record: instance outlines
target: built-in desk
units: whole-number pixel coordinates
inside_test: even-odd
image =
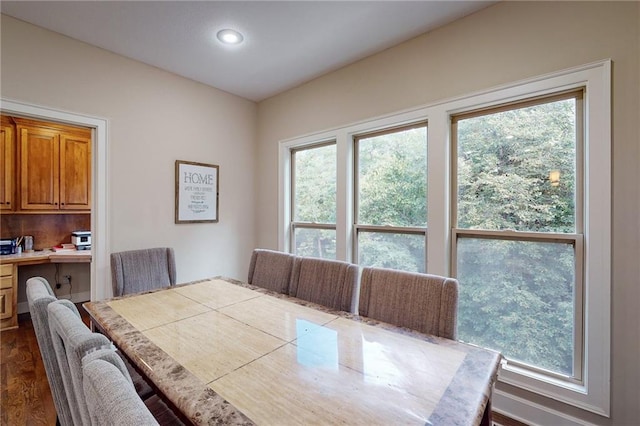
[[[0,330],[6,330],[18,327],[17,315],[18,277],[18,267],[25,265],[33,265],[51,263],[87,263],[92,261],[91,250],[86,250],[55,252],[51,250],[42,250],[28,253],[5,255],[0,256]]]

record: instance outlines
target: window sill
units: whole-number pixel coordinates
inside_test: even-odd
[[[607,393],[600,395],[596,395],[590,394],[586,386],[582,384],[560,379],[529,370],[503,362],[500,369],[497,381],[553,399],[602,416],[606,417],[610,416],[608,399],[606,397]]]

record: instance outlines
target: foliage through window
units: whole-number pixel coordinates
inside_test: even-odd
[[[570,93],[453,117],[453,132],[456,149],[456,202],[453,239],[456,276],[460,283],[458,334],[462,340],[501,351],[511,361],[579,380],[582,355],[582,208],[581,158],[582,146],[582,91]]]
[[[427,128],[425,122],[355,137],[356,167],[355,191],[356,197],[356,239],[355,244],[359,264],[363,266],[373,266],[420,272],[426,271],[427,179]]]
[[[336,216],[336,143],[317,145],[291,151],[292,161],[292,221],[291,225],[294,251],[296,255],[336,259],[336,234],[335,230]]]

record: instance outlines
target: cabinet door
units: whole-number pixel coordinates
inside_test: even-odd
[[[61,134],[60,139],[60,210],[91,210],[91,139],[86,137],[66,134]]]
[[[24,210],[59,210],[59,133],[49,129],[27,126],[18,126],[20,142],[20,207]]]
[[[13,302],[13,289],[0,289],[0,320],[5,320],[12,319],[14,311]]]
[[[17,266],[14,264],[4,264],[0,266],[0,330],[6,330],[16,328],[18,327],[17,316]]]
[[[0,128],[0,176],[3,180],[0,183],[0,210],[13,210],[14,208],[14,148],[14,126],[3,122]]]

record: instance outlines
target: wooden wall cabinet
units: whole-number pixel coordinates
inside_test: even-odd
[[[18,140],[19,196],[20,201],[19,210],[36,212],[53,211],[61,213],[65,211],[89,211],[91,207],[91,130],[16,118]]]
[[[2,116],[0,127],[0,176],[2,180],[0,183],[0,211],[11,211],[15,209],[15,126],[9,117]]]
[[[61,134],[60,145],[60,208],[63,210],[91,210],[91,138],[90,134],[86,136],[67,134]]]

